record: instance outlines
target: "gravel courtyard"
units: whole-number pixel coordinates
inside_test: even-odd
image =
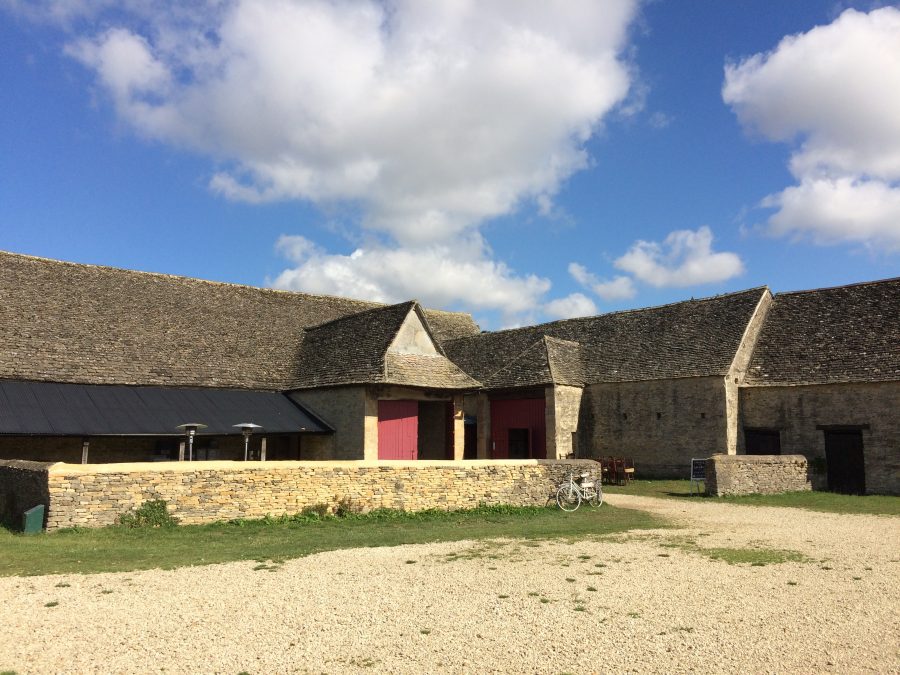
[[[241,562],[176,570],[0,579],[0,669],[19,673],[184,673],[501,672],[505,673],[730,672],[900,672],[900,518],[826,514],[797,510],[610,495],[611,504],[651,511],[678,523],[678,529],[645,531],[590,542],[467,542],[337,551],[272,565]],[[793,551],[800,560],[755,566],[709,559],[704,548],[763,548]]]

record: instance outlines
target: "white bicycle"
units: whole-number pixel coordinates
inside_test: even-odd
[[[569,512],[576,511],[584,500],[592,506],[600,506],[603,502],[603,496],[599,478],[591,479],[589,473],[582,473],[577,481],[574,473],[569,473],[567,482],[560,485],[556,493],[556,502],[560,509]]]

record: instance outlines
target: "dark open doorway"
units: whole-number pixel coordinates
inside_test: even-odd
[[[825,447],[828,487],[830,491],[847,494],[865,494],[865,475],[862,430],[825,430]]]
[[[744,429],[745,441],[745,453],[748,455],[781,455],[780,432],[777,430],[755,429]]]
[[[510,428],[508,431],[508,447],[510,459],[528,459],[530,456],[529,430],[522,428]]]

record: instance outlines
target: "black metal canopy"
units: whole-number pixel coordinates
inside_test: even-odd
[[[136,435],[141,436],[178,436],[177,425],[196,419],[208,427],[197,435],[241,435],[233,425],[249,420],[264,427],[259,431],[264,434],[295,433],[320,433],[334,431],[327,424],[281,393],[231,389],[215,389],[69,384],[28,381],[0,380],[0,435],[104,436]]]

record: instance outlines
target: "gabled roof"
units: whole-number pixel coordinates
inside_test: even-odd
[[[579,379],[586,383],[635,381],[700,376],[723,376],[728,372],[747,326],[757,306],[768,290],[761,287],[735,293],[655,307],[559,321],[524,328],[507,330],[456,339],[443,344],[448,356],[474,378],[485,381],[505,367],[514,368],[509,362],[536,344],[544,336],[580,343],[580,374],[576,369],[568,376],[573,380]]]
[[[580,386],[584,384],[581,368],[580,347],[578,343],[551,337],[545,335],[519,355],[513,357],[500,369],[492,374],[484,380],[484,387],[491,389],[525,387],[552,384],[563,384]]]
[[[814,290],[777,294],[769,311],[750,361],[746,383],[753,385],[786,385],[873,381],[900,381],[900,277],[881,281]]]
[[[0,252],[0,378],[78,383],[215,387],[284,390],[298,377],[300,350],[305,328],[384,305],[336,297],[273,290],[166,275],[79,264]],[[425,310],[437,340],[478,332],[478,328],[467,314]]]
[[[372,309],[328,322],[306,330],[299,363],[298,376],[291,384],[292,389],[340,385],[385,383],[414,386],[460,389],[476,388],[480,385],[446,358],[439,344],[435,341],[436,353],[432,355],[392,353],[388,351],[410,313],[416,313],[429,336],[434,340],[425,315],[416,300]]]

